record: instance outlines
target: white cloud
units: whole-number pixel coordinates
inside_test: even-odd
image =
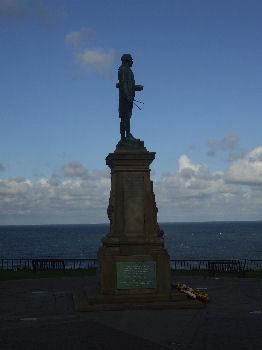
[[[223,137],[221,141],[221,149],[227,150],[230,149],[236,149],[238,146],[239,136],[235,133],[231,131],[224,136]]]
[[[2,199],[4,195],[13,196],[11,197],[24,193],[31,188],[32,184],[28,179],[22,178],[11,178],[8,180],[0,180],[0,195]]]
[[[170,221],[200,221],[223,220],[261,220],[262,194],[262,147],[258,147],[241,160],[234,161],[227,171],[220,171],[212,172],[207,164],[196,164],[185,154],[178,159],[178,170],[174,173],[164,174],[158,181],[154,181],[154,190],[156,197],[156,202],[159,209],[158,218],[159,222]],[[36,183],[24,178],[11,178],[7,180],[0,180],[0,224],[23,223],[95,223],[108,221],[106,212],[109,197],[111,180],[109,168],[88,173],[87,169],[80,162],[70,162],[62,168],[62,177],[55,174],[49,178],[43,177]]]
[[[84,47],[87,41],[94,39],[96,34],[94,30],[86,27],[83,27],[78,31],[71,32],[65,36],[65,43],[73,46],[73,56],[76,64],[81,67],[88,72],[94,71],[103,76],[108,76],[112,71],[113,66],[116,60],[117,53],[115,49],[111,48],[107,50],[103,48],[98,48]]]
[[[158,181],[154,183],[157,205],[159,209],[159,221],[198,221],[221,220],[256,220],[261,219],[262,191],[251,187],[244,188],[240,185],[236,183],[228,183],[226,174],[222,171],[211,172],[207,164],[194,164],[187,155],[182,155],[179,159],[179,168],[177,172],[173,174],[166,174]],[[257,157],[260,157],[260,153],[255,152]],[[251,151],[251,157],[255,153]]]
[[[110,185],[110,176],[108,171],[101,172],[93,175],[89,178],[74,177],[62,180],[60,180],[55,176],[49,178],[42,178],[38,181],[33,183],[27,179],[21,178],[16,178],[4,180],[0,180],[0,224],[29,223],[75,223],[79,222],[86,223],[107,222],[106,208],[108,204]]]
[[[217,142],[211,138],[206,139],[206,142],[205,142],[209,149],[207,153],[207,155],[211,156],[215,156],[218,151],[225,151],[237,149],[238,147],[239,136],[234,132],[230,131],[230,132],[223,136],[221,140]]]
[[[91,39],[95,38],[96,34],[96,32],[95,31],[91,29],[86,27],[82,27],[79,31],[73,31],[66,35],[65,38],[65,43],[71,45],[72,45],[77,48],[78,47],[80,46]]]
[[[107,53],[103,49],[99,48],[95,48],[97,49],[86,49],[80,52],[76,52],[74,55],[75,57],[75,61],[82,66],[85,70],[90,71],[94,70],[100,74],[103,75],[108,75],[112,70],[112,68],[116,59],[116,50],[114,49],[109,49]]]
[[[72,162],[70,162],[66,165],[62,166],[61,171],[62,169],[62,175],[65,177],[83,177],[87,176],[88,172],[88,169],[83,166],[80,162],[74,161]]]
[[[178,162],[179,166],[179,173],[183,172],[183,170],[188,169],[192,170],[194,172],[198,172],[200,170],[201,166],[202,165],[197,164],[193,164],[187,155],[183,155],[179,158]]]
[[[28,18],[34,18],[38,20],[47,20],[50,16],[50,9],[44,5],[41,1],[35,0],[0,0],[0,20],[20,20]]]
[[[226,178],[227,182],[232,183],[247,185],[262,185],[262,147],[256,147],[253,151],[249,153],[242,159],[237,160],[232,163],[228,170],[226,174]]]
[[[235,193],[237,189],[233,186],[226,185],[223,178],[224,174],[223,172],[217,172],[211,173],[207,164],[193,164],[189,158],[185,155],[182,155],[179,159],[179,168],[176,173],[163,176],[156,186],[162,190],[158,190],[159,194],[161,193],[161,197],[165,202],[169,196],[169,202],[173,202],[173,197],[177,198],[178,197],[184,200],[188,200],[190,198],[197,200],[203,198],[211,197],[215,194],[219,195],[221,194]]]
[[[233,152],[228,154],[228,161],[232,162],[233,161],[244,158],[245,156],[245,152],[241,151],[239,152]]]

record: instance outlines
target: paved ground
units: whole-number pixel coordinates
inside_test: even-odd
[[[194,288],[207,288],[211,301],[205,309],[190,310],[128,311],[116,311],[81,313],[77,313],[73,311],[72,292],[87,287],[94,282],[95,277],[73,277],[75,278],[25,280],[0,282],[0,350],[69,350],[92,349],[96,350],[105,349],[134,349],[138,350],[151,349],[208,350],[262,350],[262,314],[249,312],[262,310],[262,279],[227,278],[179,277],[178,281],[184,282]]]

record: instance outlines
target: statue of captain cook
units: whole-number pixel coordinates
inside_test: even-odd
[[[134,75],[130,67],[132,66],[133,62],[132,56],[129,54],[124,54],[121,58],[122,63],[118,70],[118,78],[119,82],[116,85],[117,88],[119,88],[119,118],[121,118],[120,127],[121,141],[125,141],[125,138],[135,140],[130,132],[130,120],[132,113],[133,106],[133,102],[135,97],[135,91],[143,91],[143,85],[135,85]]]

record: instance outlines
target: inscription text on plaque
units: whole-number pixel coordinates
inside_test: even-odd
[[[117,289],[152,289],[156,288],[156,262],[152,261],[144,261],[142,262],[117,262]]]

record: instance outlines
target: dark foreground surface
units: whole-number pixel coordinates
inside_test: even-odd
[[[0,283],[0,350],[43,350],[118,349],[153,349],[208,350],[225,350],[230,349],[247,350],[262,350],[262,313],[249,313],[253,311],[262,311],[262,279],[228,278],[187,277],[172,278],[173,280],[180,281],[194,288],[208,288],[203,290],[210,295],[211,300],[205,309],[181,310],[165,310],[153,311],[147,310],[92,312],[80,313],[74,312],[73,306],[72,293],[94,283],[95,277],[65,277],[34,280],[5,281]]]

